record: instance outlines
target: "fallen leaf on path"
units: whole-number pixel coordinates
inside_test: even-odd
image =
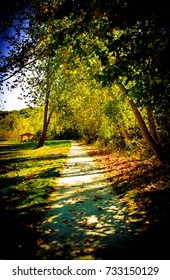
[[[73,209],[71,209],[68,211],[74,214],[77,214],[77,211]]]
[[[49,229],[49,233],[50,232],[52,233],[56,231],[53,229]]]
[[[85,250],[84,249],[84,253],[91,253],[95,251],[95,249],[93,248],[89,248]]]
[[[86,241],[86,242],[91,244],[92,243],[96,240],[93,238],[88,238]]]
[[[77,194],[84,192],[81,190],[78,190],[74,193]]]
[[[102,199],[102,197],[100,196],[95,196],[96,199]]]
[[[38,239],[37,241],[37,245],[41,245],[44,244],[44,240],[42,239]]]
[[[72,217],[74,218],[71,218],[71,221],[76,221],[76,218]]]
[[[87,219],[85,219],[77,225],[81,226],[79,227],[85,227],[87,224]]]
[[[76,201],[76,203],[83,203],[85,201],[83,200],[80,200]]]
[[[86,228],[91,229],[95,229],[97,227],[95,225],[91,224],[86,226],[88,227]]]

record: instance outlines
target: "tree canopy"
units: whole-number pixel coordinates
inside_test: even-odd
[[[48,113],[52,112],[57,100],[64,100],[64,107],[60,108],[60,113],[67,110],[74,125],[80,129],[81,109],[74,120],[74,108],[76,104],[72,101],[72,109],[70,105],[75,91],[76,95],[75,99],[87,114],[94,109],[92,105],[86,111],[82,101],[82,95],[89,101],[91,97],[89,91],[93,92],[87,79],[94,79],[96,91],[93,101],[97,108],[102,107],[102,114],[106,117],[99,121],[100,117],[96,113],[96,120],[91,127],[95,128],[95,133],[90,128],[90,132],[96,139],[101,133],[102,129],[112,121],[118,130],[122,130],[125,138],[132,139],[128,130],[135,126],[122,121],[128,104],[138,124],[141,135],[145,140],[149,147],[162,162],[166,162],[165,155],[163,151],[170,139],[169,128],[170,80],[170,58],[169,54],[170,40],[170,21],[168,5],[168,1],[157,2],[153,1],[142,1],[126,0],[112,1],[108,0],[104,1],[99,0],[93,1],[67,0],[33,1],[15,1],[10,7],[10,11],[3,9],[4,13],[1,14],[1,27],[2,35],[7,40],[9,49],[8,54],[1,54],[1,86],[12,76],[17,77],[11,87],[17,87],[24,79],[28,80],[28,71],[42,71],[44,62],[51,65],[47,80],[44,73],[41,81],[41,75],[32,77],[32,88],[29,92],[37,102],[43,94],[42,86],[46,91],[45,100],[44,122],[49,123]],[[89,73],[81,76],[85,83],[79,81],[77,87],[73,85],[74,90],[68,85],[73,82],[74,78],[79,79],[73,72],[79,70],[79,75],[85,71]],[[67,89],[63,86],[58,92],[57,83],[66,85]],[[104,96],[102,106],[99,99],[101,92]],[[86,126],[83,134],[87,133],[89,125],[85,120]],[[48,83],[52,90],[48,91]],[[65,93],[64,98],[59,96]]]

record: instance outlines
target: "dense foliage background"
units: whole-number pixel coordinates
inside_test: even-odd
[[[124,0],[116,1],[91,1],[67,0],[59,1],[55,0],[45,1],[31,0],[33,1],[13,1],[8,10],[5,5],[1,14],[1,35],[8,44],[8,53],[1,54],[1,79],[2,91],[5,84],[9,88],[18,88],[24,98],[29,96],[34,109],[22,110],[21,112],[1,113],[1,139],[11,138],[18,139],[19,134],[30,131],[37,134],[39,141],[39,147],[43,146],[47,138],[54,139],[62,137],[84,139],[88,142],[97,141],[100,145],[115,148],[149,150],[163,163],[168,162],[167,153],[170,141],[169,125],[170,113],[170,85],[169,81],[170,65],[169,49],[170,45],[170,20],[167,2],[143,1]],[[44,124],[39,125],[42,119]]]

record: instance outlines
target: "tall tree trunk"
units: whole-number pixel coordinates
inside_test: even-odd
[[[120,112],[120,116],[122,121],[121,120],[122,125],[121,123],[121,129],[122,133],[126,140],[131,141],[132,139],[131,135],[130,134],[126,128],[125,122],[124,121],[123,116]]]
[[[132,99],[128,99],[128,103],[130,106],[138,122],[138,124],[142,133],[143,137],[151,150],[152,150],[161,163],[165,163],[166,161],[166,159],[161,147],[160,146],[154,139],[150,133],[142,117],[140,112],[136,106],[136,105]]]
[[[49,57],[47,63],[46,68],[46,89],[45,100],[44,111],[43,128],[42,134],[39,141],[38,148],[44,146],[47,134],[48,127],[53,113],[55,109],[55,105],[54,104],[49,114],[49,105],[51,89],[52,82],[51,82],[53,70],[51,70],[51,63],[49,59]]]
[[[49,117],[46,113],[46,108],[44,114],[44,118],[43,131],[39,141],[38,148],[42,147],[44,146],[47,134],[48,127],[53,113],[54,111],[54,107],[50,112]],[[47,111],[48,113],[48,110]]]
[[[42,134],[39,141],[38,148],[42,147],[44,146],[47,134],[48,127],[53,113],[55,109],[55,107],[52,108],[48,116],[49,108],[49,104],[50,90],[50,86],[49,89],[47,91],[45,99],[44,115],[43,124],[43,129]]]
[[[48,116],[49,102],[50,91],[48,90],[47,90],[45,98],[44,116],[43,121],[43,129],[42,134],[39,141],[38,148],[43,147],[46,139],[48,124],[47,125],[48,120]]]
[[[132,139],[131,135],[130,134],[127,129],[126,129],[123,127],[121,127],[122,134],[123,134],[126,140],[131,141]]]
[[[134,114],[137,121],[140,129],[142,133],[143,137],[151,150],[152,150],[161,163],[166,163],[166,158],[163,152],[161,147],[160,146],[154,139],[150,133],[145,123],[141,114],[133,100],[129,98],[127,98],[127,101]],[[124,95],[126,93],[126,89],[123,85],[118,83],[119,82],[115,82],[115,83],[119,88]]]
[[[156,131],[156,126],[154,118],[152,111],[152,110],[148,105],[147,110],[147,115],[149,127],[150,132],[152,136],[158,144],[159,141],[158,140],[157,129]]]

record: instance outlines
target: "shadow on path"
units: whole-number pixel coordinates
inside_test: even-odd
[[[48,206],[44,220],[41,226],[42,234],[42,238],[39,250],[36,257],[43,259],[156,259],[158,254],[155,254],[160,246],[162,250],[159,254],[163,253],[163,248],[158,244],[158,240],[154,239],[153,234],[156,227],[148,231],[148,224],[144,226],[140,219],[133,219],[125,206],[112,191],[111,183],[104,177],[103,171],[96,168],[92,158],[88,156],[86,151],[77,143],[73,142],[70,151],[66,165],[58,184],[56,191],[51,194],[51,205]]]

